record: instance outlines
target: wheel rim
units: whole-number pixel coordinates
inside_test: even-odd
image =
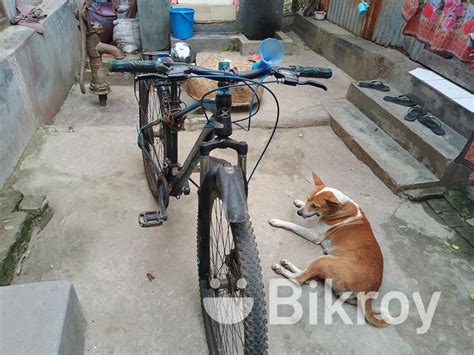
[[[236,317],[234,306],[229,307],[229,298],[236,299],[243,298],[245,290],[237,288],[237,283],[241,279],[241,274],[238,262],[237,248],[234,243],[230,225],[226,219],[222,200],[217,197],[213,200],[211,210],[209,244],[210,269],[209,270],[209,282],[211,285],[209,292],[209,296],[214,298],[214,303],[221,319],[228,319],[230,325],[226,320],[223,324],[212,319],[211,325],[219,352],[229,354],[244,353],[244,322],[233,323],[232,319]],[[219,281],[219,288],[212,287],[212,282]]]
[[[151,127],[144,130],[144,138],[145,148],[150,155],[152,162],[158,169],[148,169],[155,184],[157,194],[161,182],[166,177],[167,169],[165,150],[165,136],[159,97],[158,94],[158,88],[154,86],[151,82],[144,82],[148,95],[146,108],[141,113],[144,119],[141,124],[144,125],[149,124],[161,119],[161,122],[156,124]]]

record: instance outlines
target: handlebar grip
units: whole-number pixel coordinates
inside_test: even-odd
[[[129,61],[125,60],[111,60],[108,64],[108,68],[110,72],[119,72],[142,73],[167,73],[167,68],[160,65],[155,61],[149,60],[133,60]]]
[[[328,79],[332,77],[332,71],[330,68],[316,67],[311,67],[295,66],[294,69],[297,74],[301,77],[318,78]]]

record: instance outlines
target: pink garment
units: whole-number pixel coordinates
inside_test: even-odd
[[[237,9],[238,11],[240,4],[240,0],[234,0],[233,2]],[[174,4],[178,4],[178,0],[172,0],[171,2]]]
[[[38,33],[43,34],[45,30],[43,24],[38,21],[46,17],[46,15],[42,14],[42,10],[35,6],[24,4],[19,0],[16,0],[16,7],[20,14],[15,17],[12,21],[12,24],[17,24],[22,26],[29,27],[35,29]]]

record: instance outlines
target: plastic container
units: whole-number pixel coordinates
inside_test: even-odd
[[[169,10],[173,37],[184,40],[193,37],[193,27],[195,10],[191,8],[170,8]]]
[[[361,1],[357,6],[360,16],[364,16],[367,15],[369,8],[369,4],[364,1]]]
[[[324,20],[326,16],[326,12],[324,11],[315,11],[314,14],[315,19],[318,20]]]
[[[285,54],[285,50],[282,44],[277,40],[273,38],[267,38],[261,42],[259,49],[259,53],[262,59],[262,61],[271,66],[279,64],[282,61]]]

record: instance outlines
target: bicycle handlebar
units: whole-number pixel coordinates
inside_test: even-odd
[[[159,62],[148,60],[134,60],[130,61],[122,60],[113,60],[108,63],[109,72],[151,73],[161,74],[165,76],[170,72],[172,67],[158,63]],[[182,65],[182,74],[187,74],[206,75],[211,76],[228,75],[231,73],[238,77],[248,79],[255,79],[267,74],[278,74],[278,68],[272,68],[268,70],[263,68],[247,71],[242,71],[226,72],[199,67],[191,65]],[[331,68],[295,66],[283,69],[287,71],[291,71],[297,75],[297,77],[320,78],[328,79],[332,77],[332,72]],[[221,80],[221,78],[217,79],[215,80]]]
[[[125,60],[111,60],[108,64],[108,68],[110,72],[148,73],[156,73],[165,75],[169,72],[170,68],[155,61],[147,60],[133,60],[129,61]],[[225,75],[230,73],[228,72],[222,72],[217,70],[213,70],[196,66],[190,66],[185,66],[184,73],[188,74],[205,75],[216,75],[220,74]],[[255,79],[267,73],[266,69],[259,68],[259,69],[248,71],[235,71],[234,74],[239,77],[249,79]]]

